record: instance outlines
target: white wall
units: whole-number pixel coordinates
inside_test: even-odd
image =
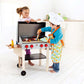
[[[32,0],[31,5],[31,9],[30,7],[31,11],[30,12],[32,17],[37,19],[38,18],[44,19],[45,15],[49,13],[49,12],[53,10],[52,9],[53,5],[52,7],[53,3],[52,0]]]
[[[63,23],[65,26],[65,30],[64,37],[65,47],[68,48],[80,49],[84,49],[84,22],[65,22]]]
[[[84,0],[54,0],[53,5],[54,5],[53,8],[55,12],[60,13],[63,15],[61,16],[66,16],[71,19],[80,20],[84,20]]]

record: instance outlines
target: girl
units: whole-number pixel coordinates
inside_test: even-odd
[[[27,23],[31,22],[35,22],[41,19],[35,20],[30,17],[29,16],[29,8],[26,6],[23,7],[19,8],[16,9],[17,13],[21,16],[19,17],[23,16],[22,17],[19,21],[26,21]],[[35,65],[29,60],[28,59],[28,63],[32,66]],[[30,54],[30,49],[27,49],[26,52],[26,54]]]
[[[29,18],[29,13],[30,11],[28,7],[26,6],[19,8],[16,9],[17,13],[21,16],[20,17],[22,16],[22,18],[18,20],[20,21],[33,22],[35,22],[40,20],[42,19],[39,19],[35,20],[30,17]]]
[[[60,26],[60,22],[64,20],[60,17],[60,16],[53,13],[51,13],[49,14],[50,18],[49,20],[50,24],[50,27],[46,27],[42,28],[37,31],[37,34],[41,34],[39,33],[49,31],[52,33],[48,36],[50,36],[50,39],[47,41],[50,42],[51,46],[51,57],[53,64],[53,65],[49,67],[54,69],[49,71],[53,73],[60,71],[59,70],[59,65],[61,57],[62,47],[62,43],[64,46],[62,38],[63,36],[62,31]]]

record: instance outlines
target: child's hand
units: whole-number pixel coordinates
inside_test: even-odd
[[[41,29],[38,29],[37,33],[38,35],[42,32]]]
[[[26,20],[27,23],[31,22],[27,20]]]
[[[41,21],[41,19],[37,19],[37,21]]]

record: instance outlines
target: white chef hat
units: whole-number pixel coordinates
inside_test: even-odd
[[[54,24],[56,25],[60,25],[62,21],[63,23],[64,19],[60,16],[59,15],[52,12],[50,14],[49,12],[49,17],[50,17],[49,21]]]

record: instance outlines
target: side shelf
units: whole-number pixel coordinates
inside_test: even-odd
[[[39,54],[35,54],[25,55],[25,60],[31,60],[42,59],[46,59],[46,56],[41,53],[37,53]]]

